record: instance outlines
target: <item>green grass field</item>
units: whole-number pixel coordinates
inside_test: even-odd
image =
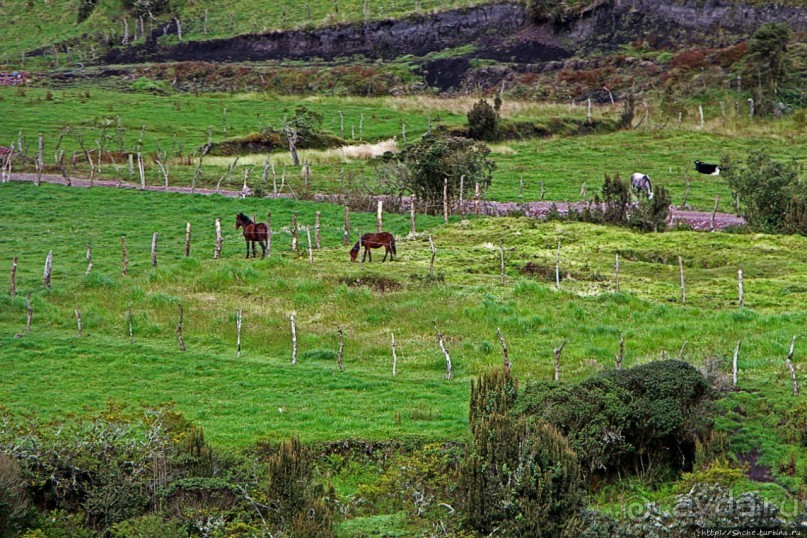
[[[400,148],[402,127],[405,123],[409,141],[417,140],[427,130],[429,121],[450,126],[465,124],[465,113],[474,99],[440,100],[425,98],[390,98],[288,97],[260,94],[156,95],[92,89],[53,91],[42,89],[0,88],[0,114],[7,118],[0,126],[0,144],[8,145],[22,138],[30,156],[35,154],[38,132],[45,136],[45,161],[51,173],[59,173],[52,156],[61,131],[65,133],[61,143],[69,157],[76,151],[72,173],[87,177],[90,172],[79,143],[92,150],[103,136],[106,151],[135,152],[144,125],[143,143],[148,184],[163,184],[163,176],[153,160],[158,148],[179,156],[169,164],[170,185],[189,185],[194,175],[196,159],[187,160],[205,143],[210,128],[215,142],[247,135],[269,125],[277,127],[301,105],[324,115],[323,130],[347,138],[352,144],[383,141],[397,136]],[[704,210],[711,209],[716,195],[720,194],[720,210],[732,212],[731,192],[723,179],[694,173],[691,163],[695,158],[716,163],[725,152],[743,160],[749,149],[766,148],[775,159],[804,161],[807,144],[799,132],[799,123],[793,118],[776,123],[763,121],[750,125],[736,119],[724,128],[717,119],[703,130],[690,124],[647,132],[643,129],[597,135],[512,141],[494,144],[492,157],[498,164],[487,198],[495,201],[539,200],[543,180],[545,200],[578,201],[583,182],[590,198],[600,190],[605,174],[627,177],[635,170],[649,174],[655,184],[670,188],[674,205],[683,202],[686,174],[690,179],[689,206]],[[347,158],[330,151],[312,154],[312,192],[339,193],[344,189],[343,170],[354,189],[362,185],[375,192],[385,191],[377,182],[374,161]],[[505,105],[504,117],[545,122],[563,116],[585,118],[584,108],[514,102]],[[259,184],[265,155],[242,157],[230,180],[222,183],[223,188],[241,189],[244,167],[252,168],[251,185]],[[226,173],[228,159],[208,158],[200,185],[215,185]],[[105,163],[101,173],[104,177],[129,179],[125,162]],[[303,180],[298,168],[289,168],[286,180],[295,193],[303,189]],[[287,151],[272,155],[279,175],[283,164],[290,162]],[[597,112],[603,118],[615,117],[619,110],[606,107]],[[340,126],[339,111],[344,115],[344,133]]]
[[[807,287],[803,281],[807,239],[800,237],[693,233],[637,234],[626,230],[582,224],[537,223],[527,219],[476,219],[444,225],[434,218],[419,217],[419,227],[430,232],[436,244],[435,279],[427,278],[430,254],[426,234],[407,242],[408,219],[386,214],[384,227],[397,234],[399,256],[394,263],[350,264],[342,239],[343,212],[340,207],[285,200],[242,200],[97,188],[81,189],[13,183],[0,185],[2,234],[0,261],[19,256],[16,298],[0,297],[0,356],[6,372],[0,387],[0,400],[9,410],[54,417],[102,406],[108,401],[151,404],[172,401],[219,446],[243,447],[260,438],[278,439],[294,433],[309,441],[348,438],[442,440],[466,436],[469,379],[502,361],[495,328],[500,328],[507,339],[516,374],[524,381],[552,378],[552,348],[568,336],[561,378],[579,379],[612,365],[621,333],[626,339],[626,366],[678,355],[683,340],[688,340],[683,358],[699,365],[706,358],[729,358],[738,339],[742,339],[740,387],[764,393],[773,410],[792,401],[784,361],[792,335],[805,336]],[[273,243],[269,259],[245,260],[243,241],[234,229],[234,214],[272,211]],[[298,211],[300,225],[311,226],[316,209],[322,212],[322,247],[309,263],[304,232],[300,256],[289,252],[291,211]],[[557,242],[562,242],[560,293],[550,278],[519,274],[529,261],[553,274]],[[446,382],[444,360],[434,335],[435,319],[446,336],[455,376]],[[300,364],[292,367],[289,314],[296,313]],[[179,352],[175,334],[179,302],[184,306],[186,353]],[[213,260],[215,218],[222,218],[224,231],[223,259]],[[48,250],[54,253],[53,288],[44,290],[41,270]],[[345,330],[345,372],[338,371],[335,355],[338,327]],[[679,305],[678,254],[685,259],[687,307]],[[352,224],[367,232],[375,228],[375,214],[352,213]],[[235,315],[243,308],[243,354],[236,360]],[[25,336],[25,293],[31,292],[34,314],[31,336]],[[737,307],[736,269],[744,269],[746,308]],[[399,376],[391,377],[390,332],[396,333]],[[120,235],[127,235],[129,276],[121,276]],[[159,232],[157,269],[150,265],[150,242],[153,231]],[[184,258],[185,222],[193,225],[192,256]],[[621,253],[621,293],[616,293],[613,265],[615,253]],[[505,247],[506,282],[501,287],[499,243]],[[135,343],[130,345],[127,325],[128,307],[132,308]],[[92,244],[93,270],[85,276],[87,243]],[[84,335],[78,338],[74,311],[81,309]],[[776,433],[761,428],[758,435],[776,440]],[[796,365],[804,361],[804,349],[797,345]],[[745,419],[750,425],[765,419],[763,414]],[[751,428],[742,443],[754,441]],[[787,457],[780,449],[769,457]],[[1,286],[8,290],[6,269]]]

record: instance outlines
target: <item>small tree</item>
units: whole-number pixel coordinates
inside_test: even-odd
[[[294,166],[300,166],[299,157],[297,153],[297,149],[300,143],[309,140],[321,132],[323,119],[323,115],[310,110],[303,106],[300,106],[295,109],[294,115],[286,119],[281,130],[287,139]]]
[[[784,229],[788,207],[792,208],[791,225],[800,219],[799,209],[805,200],[804,188],[798,184],[798,165],[794,162],[786,164],[773,160],[765,150],[750,150],[745,165],[733,163],[730,157],[724,156],[721,162],[721,167],[730,187],[737,192],[744,216],[751,227],[757,230],[767,232],[778,232]]]
[[[480,99],[467,114],[468,128],[468,136],[473,139],[478,140],[492,141],[498,139],[498,123],[499,119],[498,112],[485,100]]]
[[[631,217],[631,225],[645,231],[651,231],[655,232],[664,231],[669,213],[671,198],[669,191],[664,187],[659,186],[656,190],[652,199],[641,199],[638,207]]]
[[[791,36],[790,30],[786,23],[765,23],[758,28],[751,39],[747,50],[746,71],[746,77],[752,81],[751,87],[757,111],[761,114],[771,114],[773,110],[779,85],[785,80],[787,73],[787,46]]]
[[[490,150],[485,144],[458,137],[447,137],[425,136],[421,141],[406,148],[398,158],[406,165],[407,172],[401,180],[401,188],[415,194],[418,200],[423,202],[427,211],[435,214],[442,203],[444,180],[448,180],[448,200],[455,200],[459,195],[461,176],[465,176],[464,186],[466,198],[472,193],[476,182],[485,187],[492,181],[492,172],[495,168],[495,162],[488,159]]]

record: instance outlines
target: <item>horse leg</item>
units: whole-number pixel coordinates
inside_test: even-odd
[[[267,242],[265,241],[259,241],[259,245],[261,246],[262,250],[262,259],[265,259],[266,255]]]
[[[372,262],[372,252],[370,248],[366,248],[366,252],[368,253],[369,262]]]
[[[250,248],[249,244],[249,240],[245,240],[246,244],[246,257],[248,260],[249,256]]]
[[[386,258],[389,251],[389,247],[385,246],[385,253],[383,259],[382,258],[382,263],[386,261]]]

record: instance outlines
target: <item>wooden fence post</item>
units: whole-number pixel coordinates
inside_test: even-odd
[[[320,211],[316,211],[315,216],[315,249],[321,249],[320,242]]]
[[[410,230],[409,237],[413,239],[416,235],[416,197],[413,193],[410,198]]]
[[[237,358],[240,358],[241,354],[241,338],[242,316],[242,309],[238,309],[236,316],[237,334]]]
[[[792,339],[788,356],[786,360],[786,364],[790,372],[792,380],[793,386],[793,395],[798,396],[799,392],[799,388],[796,376],[796,373],[792,363],[792,358],[793,358],[796,336],[794,335]]]
[[[122,275],[125,276],[128,274],[128,254],[126,244],[126,239],[125,235],[121,236],[122,254]]]
[[[310,263],[314,263],[314,259],[312,243],[311,238],[310,227],[306,226],[306,232],[308,245],[309,259]]]
[[[742,340],[738,340],[733,356],[732,367],[732,386],[735,387],[737,386],[738,378],[738,357],[740,350]]]
[[[41,178],[44,167],[44,161],[43,154],[44,144],[43,137],[42,133],[39,133],[38,146],[38,152],[36,162],[36,180],[35,182],[36,186],[39,186],[41,182]]]
[[[85,271],[85,275],[89,275],[91,271],[93,266],[92,259],[92,249],[91,244],[87,244],[87,254],[86,252],[87,267]]]
[[[505,370],[509,372],[511,369],[511,363],[509,359],[509,355],[507,346],[504,338],[499,328],[497,328],[496,332],[502,346],[503,356],[503,365]]]
[[[378,199],[377,204],[377,232],[380,233],[383,229],[383,219],[382,215],[383,211],[383,201]]]
[[[294,211],[292,219],[291,229],[292,239],[291,248],[292,252],[298,253],[298,236],[297,215],[297,211]]]
[[[448,197],[448,179],[444,177],[443,196],[443,209],[444,221],[447,225],[448,221],[449,210]]]
[[[744,301],[743,278],[743,274],[742,269],[738,269],[738,287],[739,301],[739,305],[741,308],[744,307]]]
[[[620,342],[619,351],[616,357],[616,369],[621,370],[624,357],[624,334],[622,334],[620,338]]]
[[[178,323],[176,332],[179,346],[180,350],[184,352],[186,349],[182,334],[183,320],[183,315],[184,315],[182,303],[180,302],[178,306]]]
[[[444,342],[443,333],[439,329],[435,320],[435,328],[438,338],[440,347],[445,357],[446,363],[446,380],[451,380],[452,372],[452,365],[450,356],[448,352],[445,347]]]
[[[685,338],[684,340],[678,354],[678,360],[684,360],[684,355],[685,349],[688,343],[688,342]]]
[[[477,181],[475,184],[474,199],[474,214],[479,215],[480,204],[480,200],[481,192],[480,185]]]
[[[500,241],[499,251],[500,255],[500,270],[501,274],[500,277],[500,283],[503,287],[505,284],[505,264],[503,246]]]
[[[33,315],[33,311],[31,303],[31,294],[29,291],[26,296],[27,317],[26,328],[26,334],[30,336],[30,331],[32,320]]]
[[[434,262],[437,250],[435,247],[434,243],[433,243],[431,235],[429,235],[429,239],[431,251],[431,256],[429,272],[431,278],[432,277],[434,276]]]
[[[51,289],[52,262],[53,254],[51,249],[46,258],[43,278],[45,287],[49,290]]]
[[[363,268],[363,263],[364,255],[362,255],[361,249],[363,245],[361,239],[362,235],[361,234],[360,227],[357,226],[357,233],[359,238],[358,242],[359,246],[358,259],[359,269],[362,270]],[[368,250],[365,246],[365,254]]]
[[[715,230],[715,222],[716,214],[718,207],[720,196],[721,195],[717,194],[715,200],[712,215],[711,213],[710,226],[710,231],[714,232]]]
[[[266,255],[271,256],[272,237],[271,216],[271,211],[267,211],[267,244]]]
[[[74,309],[75,314],[77,323],[77,328],[78,336],[82,338],[82,325],[80,309],[76,308],[77,309]]]
[[[393,362],[392,367],[392,375],[394,378],[397,374],[397,360],[396,345],[395,340],[394,333],[391,333],[391,345]]]
[[[617,253],[615,257],[615,265],[616,285],[616,289],[617,293],[620,293],[621,289],[620,288],[620,273],[619,254]]]
[[[564,339],[564,340],[558,347],[554,349],[555,362],[554,369],[554,381],[559,381],[560,365],[561,354],[564,348],[568,341],[568,339]]]
[[[682,256],[678,256],[679,268],[680,275],[681,295],[681,303],[683,307],[686,302],[686,289],[685,284],[684,269],[682,260]]]
[[[556,288],[559,292],[560,288],[560,275],[559,266],[560,258],[561,244],[559,241],[558,243],[556,261],[555,274],[556,284]]]
[[[186,225],[185,244],[185,257],[189,257],[190,253],[191,243],[191,223],[187,221]]]
[[[214,259],[220,258],[221,254],[222,244],[221,225],[221,221],[218,217],[215,221],[216,239],[214,254]]]
[[[339,341],[339,345],[337,355],[337,364],[340,371],[343,371],[343,354],[344,344],[343,329],[339,327],[338,331]]]
[[[154,232],[152,240],[151,249],[151,259],[153,267],[157,267],[157,245],[158,233]]]
[[[350,228],[349,211],[349,207],[345,204],[344,211],[344,228],[343,241],[345,246],[349,246],[350,242]]]
[[[296,366],[297,362],[297,343],[296,328],[294,314],[290,314],[290,319],[292,339],[292,359],[291,364]]]
[[[15,256],[13,259],[10,274],[10,297],[15,297],[16,293],[16,271],[18,263],[18,257]]]
[[[465,175],[463,174],[460,179],[459,203],[459,207],[461,218],[461,220],[465,221],[465,209],[463,197]]]

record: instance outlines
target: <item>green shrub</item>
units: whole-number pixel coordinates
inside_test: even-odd
[[[27,493],[20,464],[13,458],[0,451],[0,529],[12,529],[25,513],[28,505]]]
[[[498,124],[499,118],[497,113],[491,105],[486,100],[480,99],[467,114],[468,130],[468,136],[473,139],[478,140],[492,141],[498,139]]]
[[[707,382],[695,368],[681,361],[668,360],[654,362],[629,369],[607,371],[576,384],[536,383],[527,387],[516,403],[515,412],[545,421],[559,429],[566,436],[588,472],[640,473],[649,468],[657,468],[666,464],[674,468],[691,469],[694,461],[696,437],[704,435],[711,425]]]
[[[112,538],[186,538],[188,534],[182,523],[172,519],[166,520],[159,516],[155,515],[145,515],[147,516],[136,517],[115,525],[109,531]]]

